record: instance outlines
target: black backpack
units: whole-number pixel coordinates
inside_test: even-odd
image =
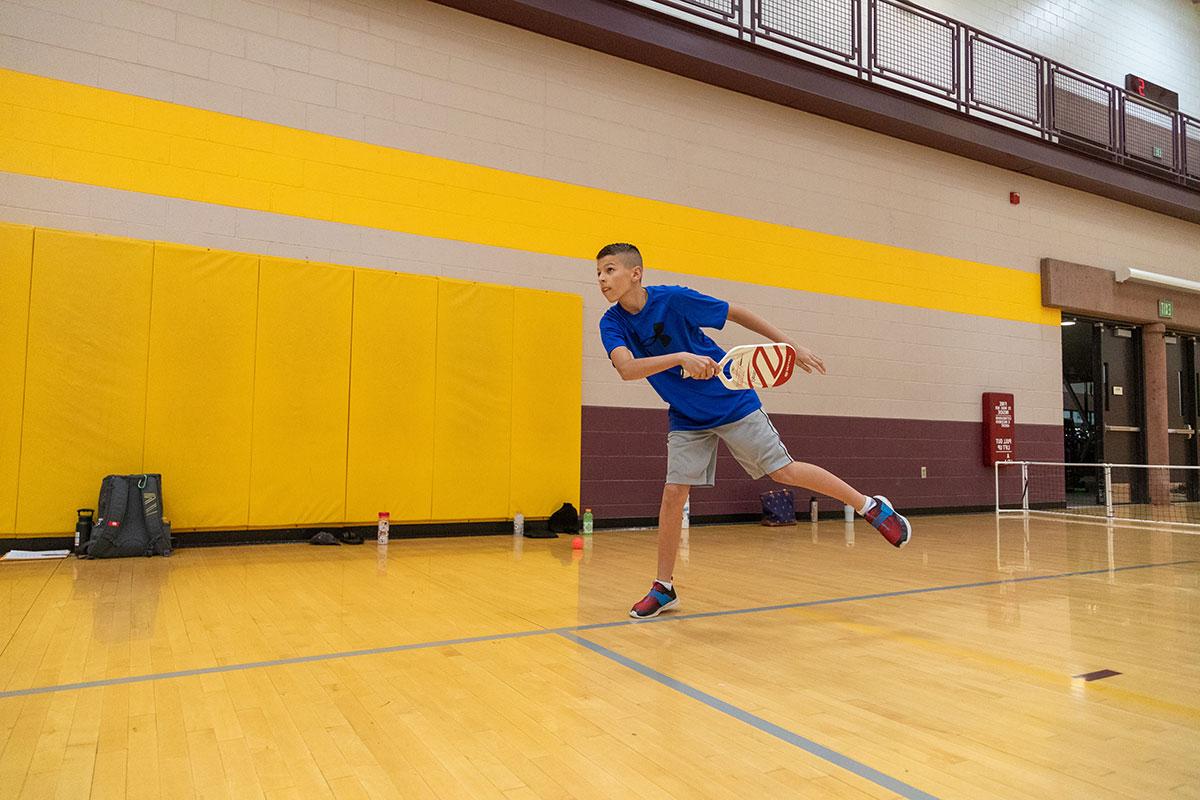
[[[161,474],[144,474],[139,475],[108,475],[103,479],[97,509],[97,519],[86,542],[80,542],[79,557],[102,558],[134,556],[171,555],[170,526],[162,520]]]
[[[564,503],[560,508],[551,515],[548,521],[548,527],[549,531],[557,533],[577,533],[579,530],[579,519],[578,512],[572,504],[568,503]]]

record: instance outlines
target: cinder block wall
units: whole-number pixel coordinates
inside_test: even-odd
[[[867,492],[884,492],[906,507],[979,506],[991,501],[991,479],[980,458],[980,394],[1008,390],[1016,395],[1019,457],[1055,459],[1062,453],[1058,314],[1040,307],[1037,266],[1047,256],[1110,268],[1134,263],[1181,276],[1200,273],[1200,230],[1197,226],[700,84],[428,3],[332,0],[262,3],[232,0],[25,4],[4,0],[0,16],[0,220],[580,294],[584,302],[582,500],[604,518],[654,515],[665,461],[665,410],[646,384],[620,382],[601,349],[595,326],[606,305],[594,286],[593,254],[609,240],[635,240],[646,251],[650,282],[681,283],[752,307],[824,355],[829,376],[802,376],[764,399],[794,456],[830,466]],[[716,487],[693,497],[693,514],[754,512],[761,489],[723,457]],[[715,335],[726,346],[748,340],[749,334],[730,330]],[[1021,206],[1008,205],[1009,191],[1022,193]]]

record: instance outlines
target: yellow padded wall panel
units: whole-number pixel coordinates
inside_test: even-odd
[[[438,279],[376,270],[355,270],[353,329],[350,384],[349,449],[346,482],[347,521],[364,522],[375,520],[379,511],[388,511],[394,521],[430,520],[432,513],[435,375],[438,304]]]
[[[148,340],[153,249],[152,243],[38,229],[35,234],[28,331],[28,350],[16,532],[23,535],[66,534],[72,530],[76,506],[95,506],[101,479],[109,473],[139,473],[143,468]]]
[[[15,529],[23,402],[24,396],[30,282],[32,266],[33,227],[0,224],[0,535],[13,533]]]
[[[515,292],[511,480],[510,516],[518,511],[529,517],[547,517],[564,502],[579,503],[581,443],[582,301],[579,296],[517,288]]]
[[[249,526],[253,528],[343,522],[345,503],[350,346],[354,272],[351,268],[264,257],[260,263],[260,274],[253,421]]]
[[[145,456],[146,469],[164,474],[165,512],[176,530],[222,527],[246,527],[248,519],[259,257],[159,243],[155,245],[151,322]]]
[[[506,518],[509,509],[514,289],[445,279],[439,284],[433,508],[433,518],[444,520]]]

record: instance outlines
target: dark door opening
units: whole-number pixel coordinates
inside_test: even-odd
[[[1195,337],[1170,333],[1164,337],[1166,352],[1166,376],[1168,423],[1169,463],[1173,466],[1195,466],[1197,462],[1197,391],[1197,349]],[[1195,470],[1170,470],[1170,487],[1172,500],[1176,502],[1200,500],[1200,479]]]
[[[1067,463],[1086,464],[1142,464],[1144,449],[1140,345],[1140,330],[1127,325],[1064,316],[1062,331],[1064,451]],[[1065,471],[1067,504],[1105,503],[1102,473],[1095,468],[1068,467]],[[1114,469],[1112,479],[1113,504],[1139,502],[1147,492],[1136,470]]]

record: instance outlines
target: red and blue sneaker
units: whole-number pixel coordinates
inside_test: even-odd
[[[864,515],[865,519],[882,534],[889,543],[898,548],[902,547],[910,540],[912,533],[911,525],[907,519],[896,512],[887,498],[882,496],[873,496],[874,504]]]
[[[672,608],[678,604],[678,599],[674,588],[668,588],[656,580],[652,585],[650,592],[641,600],[633,606],[629,613],[631,617],[639,619],[646,619],[655,617],[663,611]]]

